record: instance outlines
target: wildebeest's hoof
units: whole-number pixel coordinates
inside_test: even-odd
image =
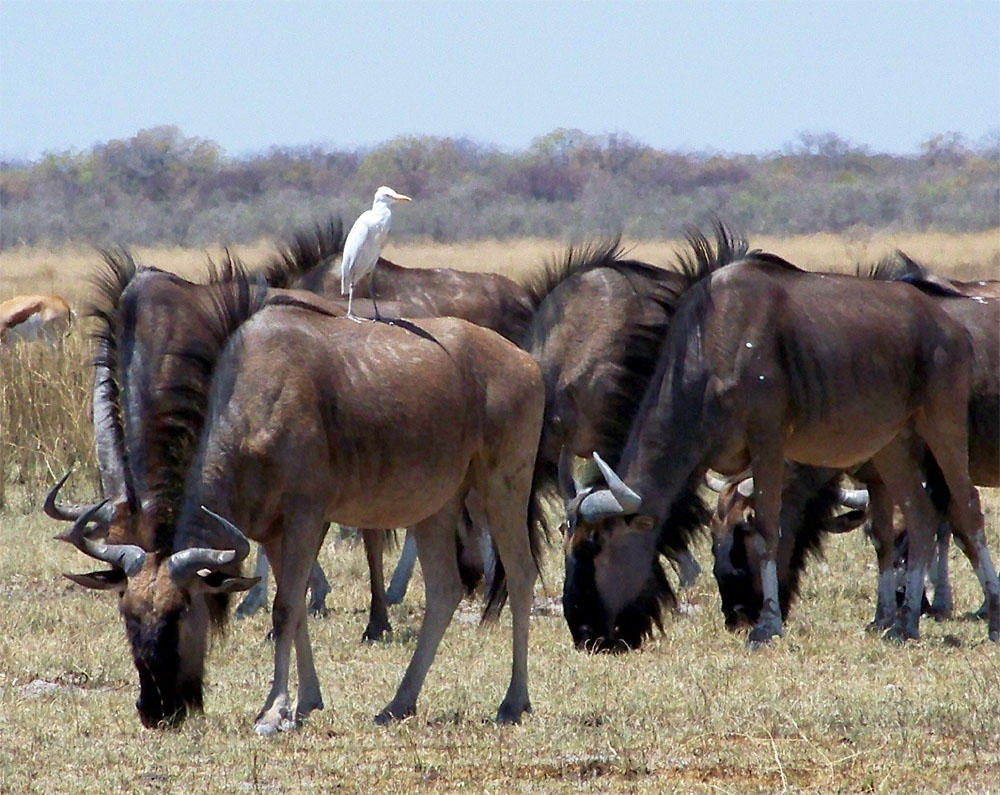
[[[509,705],[505,703],[501,704],[496,717],[496,722],[501,725],[506,725],[519,724],[523,714],[532,712],[532,708],[530,702],[526,702],[517,706]]]
[[[312,604],[308,606],[308,611],[309,615],[315,618],[324,618],[328,617],[330,610],[323,604]]]
[[[982,605],[975,611],[967,614],[967,617],[972,620],[987,620],[988,616],[988,601],[984,601]]]
[[[258,736],[265,737],[273,736],[278,733],[278,726],[271,723],[257,723],[254,727],[254,731]]]
[[[772,640],[776,637],[781,637],[781,632],[770,627],[764,626],[755,626],[750,632],[746,644],[747,648],[752,649],[756,649],[772,645]]]
[[[882,636],[893,626],[893,620],[879,619],[877,618],[866,626],[866,631],[871,634]]]
[[[929,606],[925,613],[931,617],[936,621],[940,622],[944,621],[951,620],[953,616],[953,603],[949,602],[935,602]]]
[[[416,713],[415,706],[409,706],[403,707],[390,704],[381,712],[374,717],[374,722],[378,725],[386,726],[395,721],[402,720],[411,717]]]
[[[369,623],[364,632],[362,638],[362,643],[374,643],[389,640],[392,634],[392,629],[391,625],[387,623],[383,624],[379,623],[375,624]]]
[[[919,630],[907,629],[901,622],[895,622],[882,636],[885,641],[901,645],[908,640],[919,640]]]

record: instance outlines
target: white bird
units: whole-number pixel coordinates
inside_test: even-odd
[[[400,194],[386,186],[381,186],[375,193],[372,209],[366,211],[360,215],[351,228],[346,239],[342,261],[341,294],[349,294],[348,317],[357,320],[352,311],[352,304],[354,283],[373,273],[390,228],[391,220],[390,204],[399,201],[413,201],[410,197]],[[379,318],[374,291],[374,275],[368,288],[375,310],[375,318]]]

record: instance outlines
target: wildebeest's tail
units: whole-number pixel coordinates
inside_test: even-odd
[[[528,537],[533,564],[540,578],[542,577],[541,563],[542,541],[551,542],[548,526],[545,521],[544,506],[542,499],[543,487],[547,481],[544,461],[539,448],[536,452],[531,489],[526,518]],[[497,620],[507,598],[506,576],[503,564],[494,544],[495,569],[480,623],[491,623]]]

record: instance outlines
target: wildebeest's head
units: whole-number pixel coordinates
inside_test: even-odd
[[[565,541],[566,569],[563,598],[564,614],[577,648],[598,651],[625,651],[639,647],[655,626],[662,628],[662,606],[674,604],[674,595],[658,557],[662,547],[657,518],[640,513],[642,501],[596,453],[594,458],[606,482],[606,488],[589,487],[580,489],[569,474],[565,455],[560,462],[560,486],[566,503],[567,523]]]
[[[219,623],[225,611],[227,594],[250,588],[258,579],[233,576],[233,570],[249,552],[249,544],[233,524],[212,513],[227,533],[232,548],[220,549],[193,547],[167,554],[148,552],[138,545],[104,543],[90,538],[89,531],[95,523],[100,530],[99,513],[107,503],[101,503],[82,514],[68,533],[58,536],[92,558],[111,564],[112,569],[66,576],[75,583],[91,589],[116,591],[119,595],[119,605],[140,683],[140,693],[136,704],[142,724],[148,728],[177,726],[191,710],[202,709],[203,675],[210,623]]]
[[[839,471],[791,465],[782,491],[781,532],[777,557],[779,600],[783,618],[787,617],[791,602],[798,590],[800,577],[809,556],[820,553],[824,534],[849,532],[866,520],[867,491],[838,488]],[[718,585],[726,627],[731,630],[752,626],[758,621],[762,601],[759,559],[754,539],[753,477],[739,477],[727,482],[708,476],[708,485],[720,495],[711,523],[714,574]],[[834,514],[839,507],[852,508],[846,514]]]

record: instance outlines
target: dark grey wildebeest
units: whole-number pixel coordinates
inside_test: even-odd
[[[845,491],[838,486],[841,472],[797,466],[790,468],[783,493],[781,535],[778,547],[778,575],[782,614],[786,615],[811,552],[819,552],[828,533],[842,531],[858,524],[857,518],[870,519],[879,565],[878,603],[872,629],[883,630],[892,625],[898,601],[905,589],[897,587],[892,571],[906,565],[906,530],[898,538],[892,525],[894,505],[890,494],[875,468],[869,465],[850,473],[867,487],[867,491],[852,490],[849,497],[855,510],[840,518],[832,514],[844,503]],[[969,437],[969,474],[974,485],[1000,487],[1000,301],[980,295],[996,282],[974,282],[972,296],[958,291],[964,284],[936,277],[903,253],[858,271],[860,277],[909,283],[936,302],[939,308],[966,330],[972,343],[972,377],[967,416]],[[757,620],[761,600],[754,590],[744,543],[752,524],[752,480],[750,490],[739,496],[732,484],[720,495],[720,508],[713,526],[715,571],[728,627]],[[926,449],[915,451],[920,460],[921,476],[937,515],[937,554],[932,579],[934,585],[933,604],[923,600],[923,611],[940,619],[949,617],[953,609],[947,562],[949,529],[948,512],[951,495],[947,483],[933,456]],[[988,597],[976,615],[986,618]],[[845,524],[847,515],[855,520]]]
[[[915,439],[931,449],[953,496],[949,508],[954,529],[964,541],[989,602],[989,636],[1000,638],[1000,589],[985,538],[978,496],[969,478],[966,410],[972,375],[972,348],[965,330],[927,296],[905,284],[805,272],[773,255],[752,253],[738,263],[694,270],[673,316],[658,366],[616,471],[602,466],[606,487],[582,490],[571,502],[564,609],[576,643],[610,649],[621,645],[620,616],[645,597],[650,585],[645,572],[656,550],[658,524],[698,498],[694,492],[709,467],[730,476],[751,468],[754,475],[754,523],[744,547],[762,609],[747,642],[755,646],[783,633],[776,565],[785,460],[843,470],[871,460],[895,502],[903,507],[911,535],[906,600],[890,634],[902,638],[919,636],[920,603],[935,530],[934,509],[922,487]]]

